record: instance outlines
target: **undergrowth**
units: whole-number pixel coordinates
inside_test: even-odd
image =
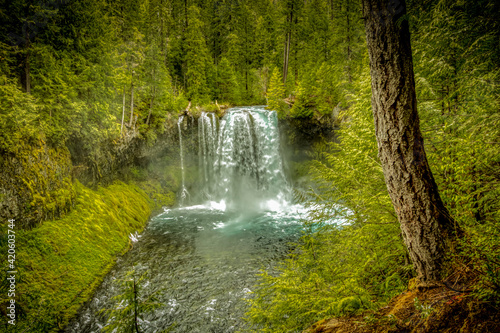
[[[315,188],[305,193],[297,193],[300,200],[310,202],[314,207],[304,223],[305,232],[296,249],[275,271],[263,271],[260,275],[260,284],[256,286],[247,316],[253,330],[261,332],[299,332],[316,321],[326,317],[352,315],[368,309],[375,309],[405,289],[409,280],[414,274],[401,239],[399,225],[386,190],[381,167],[376,154],[376,144],[372,126],[373,121],[370,109],[370,93],[369,78],[366,74],[361,81],[359,93],[350,97],[355,106],[339,115],[345,119],[339,133],[342,143],[331,143],[315,147],[318,159],[308,166],[316,181]]]
[[[316,145],[316,159],[308,167],[316,182],[311,191],[297,195],[302,201],[331,208],[314,211],[307,217],[306,232],[297,246],[297,250],[274,271],[263,271],[250,303],[247,319],[255,330],[262,332],[299,332],[320,319],[358,314],[367,309],[376,309],[407,288],[409,280],[415,275],[401,236],[399,224],[385,185],[381,164],[378,158],[373,122],[369,71],[365,63],[365,70],[354,83],[356,93],[347,96],[351,107],[340,112],[339,117],[342,121],[338,135],[340,142]],[[462,239],[457,239],[453,253],[447,253],[449,271],[472,281],[460,281],[471,288],[471,296],[483,304],[496,307],[500,302],[500,247],[499,208],[500,154],[497,146],[499,135],[498,103],[488,103],[472,98],[456,110],[456,114],[443,113],[439,99],[420,103],[419,109],[428,158],[443,200],[453,218],[465,231]],[[475,91],[483,88],[493,100],[494,93],[485,88],[483,80],[463,84],[470,96],[476,96]],[[421,307],[426,315],[429,309]],[[425,97],[426,93],[423,88],[421,94]],[[333,220],[341,223],[329,224]]]

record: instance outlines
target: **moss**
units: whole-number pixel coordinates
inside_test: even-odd
[[[156,182],[152,180],[149,180],[138,183],[138,186],[146,192],[149,197],[154,203],[154,209],[156,210],[166,206],[169,207],[175,205],[176,201],[176,196],[174,192],[166,189],[161,186],[159,182]]]
[[[13,218],[18,220],[19,226],[26,228],[31,228],[48,219],[58,218],[70,211],[75,199],[75,193],[71,178],[71,164],[69,152],[66,148],[53,148],[46,145],[44,139],[39,139],[35,144],[20,143],[16,152],[5,156],[0,162],[0,188],[3,195],[0,201],[0,217],[4,220]]]
[[[16,230],[16,245],[17,253],[16,264],[18,270],[16,300],[18,313],[24,313],[24,317],[19,319],[16,328],[19,332],[27,329],[31,332],[47,332],[58,331],[68,323],[69,319],[75,315],[82,303],[89,299],[92,293],[112,266],[117,255],[127,250],[130,245],[129,234],[143,229],[155,204],[153,200],[149,199],[145,191],[135,185],[118,182],[106,188],[99,188],[95,191],[88,189],[79,183],[75,184],[74,190],[78,193],[75,208],[62,219],[47,221],[39,227],[32,230]],[[1,308],[5,310],[6,293],[1,293],[0,298]],[[6,253],[6,242],[0,242],[2,253]],[[7,318],[2,316],[2,325]]]

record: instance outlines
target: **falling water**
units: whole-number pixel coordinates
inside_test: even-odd
[[[180,202],[181,206],[183,205],[186,199],[189,195],[189,194],[185,186],[185,179],[184,160],[183,147],[182,140],[182,136],[181,125],[184,118],[184,116],[180,116],[177,123],[179,136],[180,153],[181,165],[181,176],[182,184],[181,182]]]
[[[127,277],[127,272],[134,271],[137,277],[147,273],[147,278],[143,283],[139,297],[144,300],[155,293],[161,306],[143,315],[138,323],[142,332],[153,333],[169,330],[174,333],[234,333],[248,329],[247,324],[242,318],[248,306],[247,300],[252,297],[252,291],[257,281],[257,274],[263,269],[272,270],[277,261],[283,258],[290,249],[290,242],[296,241],[301,235],[301,219],[307,211],[304,207],[288,203],[289,192],[283,169],[280,153],[276,112],[265,111],[263,107],[242,107],[228,110],[221,120],[211,113],[203,113],[198,121],[199,175],[199,191],[202,195],[188,198],[192,201],[199,200],[204,204],[168,209],[153,217],[143,233],[131,239],[137,241],[130,251],[118,259],[116,265],[103,281],[92,299],[80,311],[79,315],[65,330],[69,333],[97,333],[113,320],[102,314],[102,309],[124,309],[113,297],[125,293],[119,282]],[[182,178],[181,203],[189,195],[185,187],[184,161],[181,125],[184,117],[180,117],[178,123]]]
[[[215,115],[205,113],[198,119],[199,137],[199,157],[201,186],[205,199],[218,202],[236,209],[258,210],[286,205],[289,194],[289,189],[284,172],[280,151],[280,147],[277,116],[275,111],[268,111],[260,107],[241,107],[230,109],[221,120],[218,127]]]
[[[203,112],[198,120],[199,155],[199,175],[201,186],[200,194],[203,200],[207,199],[212,200],[214,190],[212,180],[214,176],[214,170],[215,155],[217,147],[217,118],[214,113],[209,113]]]

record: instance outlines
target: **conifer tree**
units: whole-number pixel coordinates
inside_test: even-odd
[[[285,90],[281,74],[278,68],[274,68],[271,78],[269,86],[268,97],[268,109],[277,111],[279,118],[284,118],[286,115],[286,104],[283,99],[285,94]]]
[[[142,332],[140,321],[144,321],[144,315],[163,305],[158,301],[156,292],[148,296],[143,293],[146,275],[146,272],[137,279],[135,269],[128,272],[125,277],[119,281],[123,289],[123,293],[113,297],[118,303],[115,308],[101,310],[108,316],[107,325],[103,327],[103,332],[113,332],[117,330],[121,332],[134,333],[138,333]]]
[[[218,91],[217,98],[221,101],[227,101],[232,103],[237,104],[240,99],[239,83],[237,80],[234,69],[231,65],[229,61],[226,57],[222,57],[217,68],[217,83]]]
[[[207,83],[207,75],[209,75],[210,67],[210,61],[208,53],[208,49],[206,43],[205,38],[202,32],[204,29],[204,25],[200,17],[200,11],[198,7],[194,5],[188,9],[188,25],[185,38],[185,60],[187,68],[185,76],[186,76],[187,95],[189,99],[200,102],[201,101],[205,101],[210,98],[209,93],[209,89]]]
[[[445,255],[450,246],[456,225],[442,202],[424,150],[423,139],[419,126],[408,21],[405,19],[406,7],[404,0],[391,2],[380,0],[363,0],[363,6],[372,80],[372,103],[379,154],[387,187],[401,226],[402,234],[422,286],[434,286],[443,276]]]

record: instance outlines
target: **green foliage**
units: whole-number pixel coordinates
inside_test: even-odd
[[[166,189],[157,182],[150,180],[146,180],[148,181],[143,181],[138,183],[138,185],[148,196],[154,203],[153,209],[160,209],[163,207],[171,207],[175,205],[176,201],[176,195],[174,191],[176,191],[177,187],[170,187],[170,189]]]
[[[316,189],[305,196],[320,208],[313,209],[305,225],[306,232],[294,253],[274,271],[262,271],[260,283],[254,293],[254,298],[249,300],[251,307],[247,315],[248,320],[262,332],[292,332],[299,331],[316,321],[329,316],[339,316],[377,307],[404,290],[414,272],[408,262],[406,251],[400,236],[400,229],[386,190],[381,167],[378,161],[369,96],[371,92],[369,78],[366,73],[355,84],[358,92],[350,97],[353,105],[341,115],[345,121],[339,132],[340,142],[318,147],[321,159],[313,162],[310,167],[317,184]]]
[[[185,59],[187,68],[186,73],[188,98],[197,102],[200,103],[206,102],[209,98],[209,89],[207,83],[207,77],[211,69],[207,46],[202,32],[203,28],[203,23],[200,18],[200,12],[199,8],[193,5],[188,9],[188,20],[189,24],[186,33],[186,42]]]
[[[17,322],[16,328],[19,332],[28,330],[32,332],[48,332],[59,331],[75,315],[81,304],[87,300],[114,263],[114,258],[129,247],[128,235],[136,231],[141,231],[150,215],[152,203],[143,191],[136,186],[119,183],[93,191],[77,183],[74,188],[78,193],[76,206],[71,213],[59,220],[47,221],[39,227],[29,231],[16,229],[16,261],[19,271],[17,283],[16,302],[18,312],[22,319]],[[7,293],[2,291],[0,303],[6,302]],[[7,242],[1,242],[1,249],[6,253]],[[2,270],[1,280],[5,280],[6,271]],[[5,235],[6,225],[2,224],[2,235]],[[2,325],[6,324],[6,317],[2,316]]]
[[[431,305],[427,304],[422,304],[418,298],[416,296],[414,299],[414,305],[417,311],[420,312],[421,317],[425,319],[426,318],[427,318],[431,315],[434,310]]]
[[[37,111],[38,105],[33,97],[22,92],[13,81],[4,75],[0,75],[0,151],[3,153],[15,153],[19,148],[20,142],[33,142],[39,136],[40,132],[36,122],[37,118]]]
[[[397,219],[387,192],[381,165],[377,155],[377,145],[374,133],[370,99],[371,94],[369,74],[367,70],[357,82],[358,88],[357,93],[349,96],[354,106],[340,113],[339,117],[343,119],[342,127],[338,131],[340,142],[329,143],[326,147],[317,147],[322,155],[321,159],[314,162],[311,167],[323,200],[337,202],[349,208],[353,213],[351,219],[356,223],[367,221],[374,223],[387,224],[397,224]]]
[[[278,118],[285,118],[288,112],[288,107],[284,101],[284,97],[285,91],[281,74],[278,68],[274,68],[270,81],[269,86],[267,108],[268,109],[277,111]]]
[[[111,309],[106,309],[102,311],[108,318],[106,326],[103,327],[103,332],[113,332],[117,330],[124,333],[128,332],[132,333],[141,331],[140,325],[140,321],[144,320],[144,315],[163,305],[158,301],[157,292],[149,295],[144,295],[143,290],[144,280],[147,279],[147,272],[137,278],[135,270],[127,272],[124,278],[118,281],[122,288],[123,292],[113,298],[117,303],[115,307]]]
[[[498,168],[500,157],[498,142],[500,135],[500,117],[498,111],[500,107],[498,78],[500,74],[498,67],[500,60],[498,46],[493,46],[500,31],[500,27],[491,24],[492,9],[499,5],[488,0],[471,3],[442,0],[417,8],[412,14],[418,28],[414,32],[417,92],[420,101],[419,108],[428,157],[442,197],[450,213],[465,231],[465,237],[459,241],[460,253],[453,259],[461,266],[473,266],[482,278],[476,286],[476,295],[483,299],[496,300],[500,292],[497,273],[492,267],[498,267],[500,252],[500,230],[498,226],[500,207],[498,199],[500,188],[500,175]]]
[[[306,196],[326,208],[313,213],[308,231],[293,256],[274,272],[264,272],[249,316],[266,331],[295,330],[322,316],[350,313],[379,304],[401,290],[412,273],[400,236],[395,214],[386,191],[374,136],[370,107],[370,87],[359,2],[347,0],[227,1],[120,1],[84,0],[49,2],[16,0],[2,2],[0,11],[0,150],[3,162],[14,158],[20,161],[24,175],[18,178],[30,199],[23,209],[28,213],[55,216],[59,208],[72,206],[75,193],[67,171],[57,170],[56,164],[68,165],[67,144],[91,161],[99,161],[102,146],[138,135],[152,145],[173,115],[187,107],[188,100],[214,108],[213,99],[233,104],[264,103],[267,94],[269,107],[282,117],[326,119],[340,108],[339,142],[316,146],[316,161],[309,166],[317,184]],[[408,1],[420,117],[429,161],[447,208],[466,233],[453,260],[462,267],[473,267],[480,277],[474,294],[486,301],[497,301],[500,293],[499,167],[500,163],[499,68],[500,60],[498,2],[491,0],[468,1],[434,0],[424,2]],[[87,287],[110,261],[112,254],[121,251],[126,232],[142,220],[147,208],[136,208],[131,199],[143,201],[141,191],[117,186],[108,193],[93,194],[82,188],[76,211],[57,223],[51,221],[32,231],[23,231],[23,247],[34,254],[30,262],[25,251],[20,256],[29,261],[20,285],[34,284],[33,294],[23,294],[20,304],[43,332],[65,323],[80,301],[89,294]],[[156,172],[168,191],[159,191],[158,183],[146,181],[139,170],[134,176],[158,206],[173,204],[175,189],[179,187],[178,168],[169,165]],[[88,242],[97,248],[103,243],[113,249],[89,254],[95,271],[85,265],[82,248]],[[281,77],[287,32],[291,33],[286,86]],[[333,215],[347,222],[340,227],[320,225]],[[110,236],[110,244],[100,239],[100,229],[122,230]],[[78,268],[69,262],[73,248]],[[285,96],[295,102],[291,110],[284,101]],[[122,111],[126,122],[121,130]],[[115,203],[127,213],[116,210]]]
[[[404,265],[404,249],[401,245],[397,236],[398,225],[383,226],[367,224],[361,227],[351,226],[335,227],[325,226],[319,231],[311,232],[305,235],[293,255],[277,268],[277,272],[263,272],[253,298],[249,300],[251,306],[246,318],[261,332],[292,332],[299,331],[316,321],[325,317],[338,316],[355,313],[368,309],[374,309],[405,289],[409,274]]]
[[[220,61],[217,70],[217,96],[220,101],[225,101],[231,104],[240,104],[242,98],[241,95],[241,89],[235,73],[234,69],[227,58],[223,57]]]
[[[316,53],[325,55],[325,61],[319,65],[310,65],[295,89],[295,103],[290,112],[293,117],[309,116],[312,111],[319,116],[328,114],[337,103],[341,104],[339,142],[318,145],[316,152],[320,157],[309,166],[317,183],[315,188],[301,197],[330,208],[316,211],[309,219],[311,224],[342,218],[347,223],[338,227],[321,225],[309,228],[293,255],[274,271],[263,272],[247,317],[258,330],[272,332],[299,331],[324,316],[337,316],[382,304],[392,296],[404,290],[413,271],[401,239],[396,216],[386,190],[377,151],[370,108],[370,81],[366,61],[361,61],[363,52],[352,52],[355,61],[343,60],[341,54],[335,53],[335,61],[330,64],[326,48]],[[498,42],[499,27],[493,23],[491,11],[498,6],[489,0],[472,3],[442,0],[419,4],[411,2],[415,9],[412,13],[416,79],[422,130],[426,141],[426,151],[443,199],[453,217],[466,232],[457,245],[460,250],[454,256],[451,265],[473,269],[480,279],[475,286],[475,296],[485,301],[498,303],[500,286],[499,266],[500,262],[499,195],[499,129]],[[316,33],[309,35],[320,40],[328,37],[330,29],[324,18],[329,9],[320,1],[310,1],[317,9],[305,7],[304,11],[317,12]],[[337,50],[354,51],[357,42],[349,44],[333,38],[330,45]],[[423,316],[429,316],[433,309],[416,301],[415,306]],[[339,13],[345,10],[349,21],[349,2],[341,2]],[[361,39],[355,29],[343,36]],[[345,67],[333,66],[343,62]],[[305,20],[303,25],[312,24]]]
[[[52,148],[48,146],[40,133],[39,138],[28,145],[24,140],[8,147],[16,150],[5,153],[0,160],[0,168],[1,172],[0,187],[8,190],[0,202],[6,209],[2,213],[3,218],[19,218],[18,227],[25,228],[32,228],[47,219],[53,219],[63,215],[70,210],[74,202],[76,194],[73,188],[71,176],[71,167],[70,154],[66,148]]]
[[[290,116],[294,118],[311,118],[313,114],[313,110],[309,107],[308,102],[308,97],[304,88],[302,82],[300,82],[297,87],[296,92],[296,98],[294,103],[290,111]]]

